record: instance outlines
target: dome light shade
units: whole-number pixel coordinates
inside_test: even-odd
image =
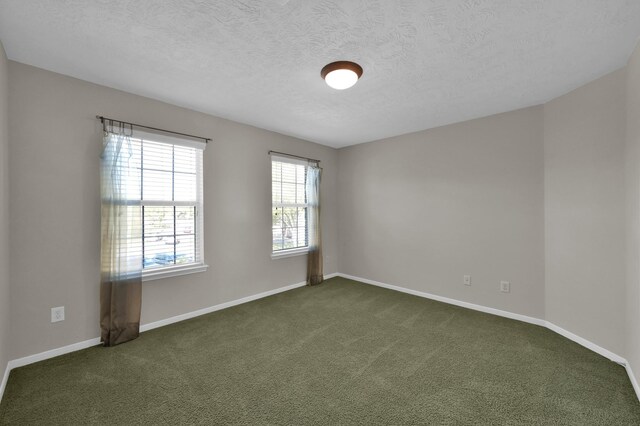
[[[361,66],[353,62],[347,61],[338,61],[326,65],[321,71],[321,76],[330,87],[339,90],[343,90],[352,87],[356,83],[363,73],[363,70]]]

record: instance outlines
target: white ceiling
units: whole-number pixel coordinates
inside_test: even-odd
[[[0,37],[10,59],[241,122],[336,147],[341,147],[543,103],[625,64],[640,34],[640,0],[213,0],[0,0]],[[343,92],[329,89],[319,76],[322,66],[336,60],[353,60],[364,67],[364,75],[356,86]]]

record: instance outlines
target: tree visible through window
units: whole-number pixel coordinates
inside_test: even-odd
[[[272,254],[282,253],[288,250],[303,250],[308,248],[307,212],[306,181],[308,164],[282,157],[272,156]]]

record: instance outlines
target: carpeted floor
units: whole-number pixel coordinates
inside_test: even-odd
[[[534,326],[336,277],[319,286],[302,288],[144,333],[135,341],[113,348],[95,347],[13,370],[0,409],[0,424],[226,424],[331,425],[335,424],[536,425],[640,425],[640,407],[624,368],[542,327]]]

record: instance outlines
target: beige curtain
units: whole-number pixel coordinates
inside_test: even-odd
[[[142,282],[141,210],[139,192],[140,179],[138,169],[129,165],[132,153],[131,140],[123,134],[105,132],[103,151],[101,157],[101,262],[100,315],[101,337],[104,346],[113,346],[136,338],[139,334]]]
[[[322,170],[317,164],[310,164],[307,171],[307,183],[306,187],[308,207],[308,219],[309,245],[307,275],[307,285],[316,285],[322,283],[323,279],[323,262],[321,236],[320,211],[320,186]]]

